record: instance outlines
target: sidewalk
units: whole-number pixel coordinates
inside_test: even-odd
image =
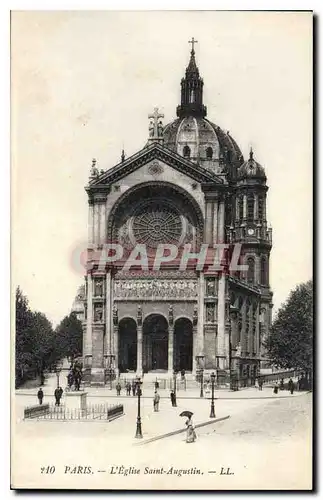
[[[228,389],[214,390],[214,400],[231,399],[258,399],[295,397],[305,393],[297,391],[292,395],[286,390],[277,392],[279,394],[274,394],[271,387],[265,388],[261,391],[253,387],[249,388],[244,388],[238,391],[232,391]],[[89,397],[104,398],[117,398],[121,400],[126,400],[137,399],[137,396],[127,396],[123,390],[120,396],[116,396],[116,390],[105,387],[100,388],[92,387],[86,387],[85,389]],[[187,390],[181,390],[177,391],[177,400],[184,399],[211,399],[211,393],[204,393],[204,397],[200,398],[200,389],[189,389]],[[45,396],[53,397],[54,391],[56,387],[56,378],[46,381],[43,391]],[[33,396],[37,398],[38,387],[36,388],[28,388],[17,389],[15,392],[17,396]],[[145,388],[142,395],[142,399],[153,397],[154,392],[154,388]],[[170,399],[170,391],[167,389],[159,389],[158,392],[162,399]]]

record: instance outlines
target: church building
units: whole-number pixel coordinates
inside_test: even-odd
[[[266,207],[267,187],[265,170],[256,160],[252,149],[246,159],[232,136],[207,118],[207,108],[203,100],[203,81],[196,63],[193,37],[189,63],[181,82],[181,98],[176,110],[176,119],[165,125],[157,108],[149,117],[148,139],[143,148],[127,159],[122,154],[120,163],[99,172],[94,159],[86,191],[89,205],[88,236],[83,353],[85,374],[93,385],[104,385],[112,372],[117,376],[131,372],[140,376],[149,371],[168,378],[176,371],[183,370],[194,377],[201,368],[207,373],[215,372],[218,380],[231,373],[238,379],[255,379],[266,360],[263,344],[271,324],[272,298],[269,282],[269,261],[273,235],[267,224]],[[213,250],[219,245],[225,248],[223,262],[227,263],[235,248],[239,250],[239,266],[244,265],[244,270],[229,269],[226,263],[220,271],[198,261],[205,248]],[[135,254],[145,260],[145,267],[128,259]],[[191,254],[183,266],[183,254],[188,248]],[[112,258],[111,244],[119,256]],[[156,253],[161,259],[161,264],[156,266]],[[172,255],[173,248],[178,249],[178,255]]]

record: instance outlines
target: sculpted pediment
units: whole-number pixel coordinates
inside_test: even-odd
[[[150,146],[146,147],[132,156],[105,172],[99,173],[94,172],[86,189],[88,191],[99,189],[103,189],[112,184],[120,181],[145,165],[149,164],[148,169],[148,173],[155,177],[162,173],[163,165],[167,165],[173,169],[189,177],[198,184],[223,185],[223,180],[219,177],[196,164],[166,148],[157,143]]]

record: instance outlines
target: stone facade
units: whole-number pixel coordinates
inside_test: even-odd
[[[157,109],[150,117],[149,136],[148,144],[136,154],[106,171],[99,173],[93,163],[90,180],[86,190],[89,198],[88,247],[83,353],[85,367],[90,371],[92,384],[105,384],[108,369],[116,373],[132,371],[138,374],[149,371],[163,371],[168,374],[181,369],[195,373],[201,363],[205,370],[222,372],[232,370],[241,378],[255,378],[264,359],[263,341],[271,324],[272,293],[269,287],[269,260],[271,245],[271,230],[267,228],[266,211],[267,184],[264,169],[254,160],[252,150],[246,162],[233,138],[206,119],[206,108],[203,104],[202,85],[193,52],[182,85],[182,99],[177,111],[178,119],[163,128]],[[246,264],[247,270],[216,272],[206,265],[198,266],[196,260],[190,258],[183,270],[180,265],[184,249],[190,244],[190,252],[199,255],[203,244],[214,248],[224,242],[230,255],[237,244],[241,246],[240,264]],[[180,253],[156,270],[153,265],[159,244],[174,245]],[[128,260],[137,244],[146,247],[145,269]],[[122,246],[122,255],[112,261],[109,255],[102,266],[102,257],[106,245],[112,243]]]

